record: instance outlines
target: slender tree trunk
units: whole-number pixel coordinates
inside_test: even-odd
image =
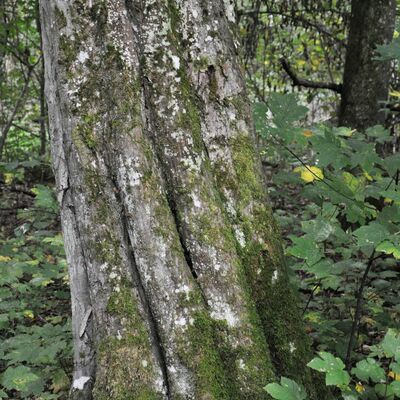
[[[45,87],[44,64],[44,59],[42,59],[40,63],[40,69],[37,78],[39,85],[39,92],[40,114],[40,118],[39,122],[40,126],[40,144],[39,155],[43,157],[46,153],[47,135],[46,125],[47,115],[45,93]],[[37,27],[40,37],[40,47],[43,53],[43,44],[41,32],[41,27],[39,11],[39,0],[36,0],[37,12],[36,23]]]
[[[385,112],[381,110],[383,108],[382,101],[387,101],[391,70],[389,61],[385,62],[374,60],[376,56],[376,46],[391,41],[393,36],[396,11],[396,0],[352,0],[352,10],[350,24],[349,38],[346,57],[343,84],[342,97],[339,116],[339,124],[362,130],[378,124],[385,124]]]
[[[255,148],[250,110],[230,28],[234,25],[233,8],[229,1],[173,0],[94,0],[82,1],[40,0],[53,166],[55,170],[71,284],[75,362],[72,398],[119,399],[266,399],[262,386],[282,374],[306,383],[313,399],[321,399],[304,364],[311,358],[294,296],[289,286],[278,230],[269,209]]]

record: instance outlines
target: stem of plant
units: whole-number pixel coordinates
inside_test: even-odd
[[[369,258],[368,263],[361,280],[359,288],[357,292],[356,299],[356,306],[355,313],[350,334],[349,341],[346,354],[345,363],[348,370],[350,366],[351,354],[354,343],[355,334],[358,328],[360,318],[361,314],[361,309],[363,296],[363,292],[367,279],[369,272],[371,269],[375,260],[381,256],[374,257],[375,253],[375,248]]]

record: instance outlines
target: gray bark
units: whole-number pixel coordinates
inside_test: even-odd
[[[383,102],[387,101],[390,80],[391,68],[389,61],[384,62],[376,60],[376,46],[390,42],[393,36],[396,11],[396,0],[352,0],[352,11],[351,15],[348,45],[346,55],[342,94],[339,116],[339,122],[340,126],[346,126],[362,130],[375,125],[385,123],[386,114],[383,110],[384,106]]]
[[[232,4],[228,1],[106,0],[79,1],[41,0],[40,5],[53,164],[55,171],[71,285],[75,360],[72,398],[122,399],[266,399],[262,386],[283,373],[307,384],[313,399],[318,398],[310,376],[304,367],[310,356],[294,296],[290,289],[277,228],[271,216],[255,149],[250,109],[231,31],[234,21]]]

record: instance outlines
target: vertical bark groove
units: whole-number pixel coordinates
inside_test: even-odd
[[[145,291],[135,258],[134,247],[129,236],[129,231],[127,221],[128,217],[126,211],[125,206],[119,194],[120,190],[117,180],[111,176],[112,172],[109,177],[112,184],[117,201],[121,208],[122,212],[121,220],[123,227],[124,239],[128,245],[130,258],[130,270],[132,275],[133,281],[137,287],[140,299],[147,317],[147,321],[150,329],[151,341],[153,349],[161,369],[164,381],[164,385],[166,389],[165,395],[168,400],[170,399],[170,387],[165,353],[158,329],[157,322],[153,314],[148,297]]]

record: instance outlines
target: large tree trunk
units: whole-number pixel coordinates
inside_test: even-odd
[[[342,94],[339,116],[339,124],[361,130],[379,124],[385,124],[385,113],[381,102],[387,101],[391,69],[389,61],[384,62],[373,59],[377,57],[376,46],[389,42],[393,36],[396,11],[396,0],[352,0],[352,10],[351,14],[349,36],[345,65]]]
[[[262,387],[278,375],[291,376],[306,384],[314,399],[318,398],[305,365],[310,356],[294,296],[289,287],[278,230],[272,218],[262,181],[255,148],[250,110],[230,28],[234,20],[230,2],[193,0],[40,0],[46,73],[46,90],[51,128],[53,164],[55,170],[71,284],[75,357],[73,397],[85,399],[212,399],[266,399]]]

